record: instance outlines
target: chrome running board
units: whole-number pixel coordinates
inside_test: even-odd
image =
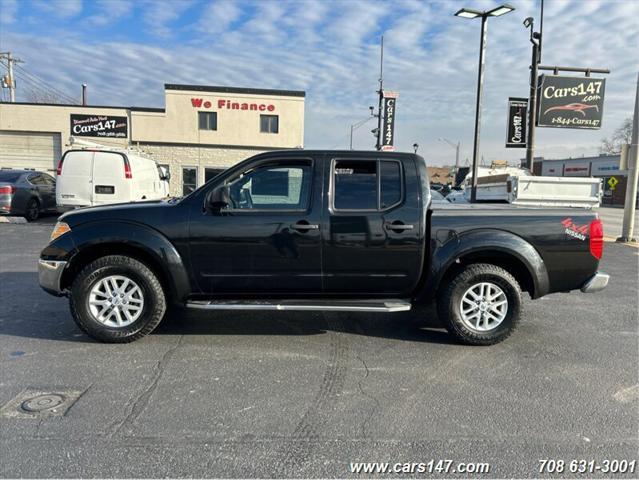
[[[409,301],[398,299],[382,299],[378,300],[256,300],[216,300],[190,301],[185,304],[187,308],[206,310],[243,310],[282,311],[323,311],[366,312],[394,312],[409,311],[412,305]]]

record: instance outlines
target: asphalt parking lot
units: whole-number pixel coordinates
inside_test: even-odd
[[[489,477],[539,477],[540,459],[637,460],[639,445],[639,356],[638,279],[639,249],[607,242],[601,269],[613,275],[607,290],[596,294],[557,294],[526,304],[525,319],[516,334],[503,343],[489,348],[457,346],[439,326],[433,312],[390,314],[314,313],[208,313],[176,312],[152,335],[128,346],[97,344],[81,333],[72,322],[65,299],[48,296],[37,285],[36,260],[51,231],[53,218],[29,225],[0,224],[0,405],[5,405],[22,392],[77,392],[78,397],[63,416],[24,418],[0,415],[1,477],[203,477],[351,477],[349,462],[427,462],[432,459],[491,463]],[[625,476],[594,474],[585,477],[613,478]]]

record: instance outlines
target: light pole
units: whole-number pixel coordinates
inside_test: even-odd
[[[459,171],[460,164],[459,166],[460,158],[460,141],[459,141],[455,144],[446,138],[440,137],[438,140],[446,143],[452,147],[455,148],[456,152],[455,168],[455,172]]]
[[[538,69],[540,61],[542,37],[540,32],[534,32],[534,21],[533,17],[527,17],[523,23],[525,27],[530,29],[530,41],[532,45],[532,53],[530,79],[530,90],[528,112],[528,134],[526,144],[526,168],[533,172],[535,140],[535,133],[537,113],[536,111],[537,105],[538,73]],[[543,8],[543,0],[542,1],[542,10]]]
[[[375,118],[374,110],[374,106],[369,106],[370,114],[370,116],[360,121],[350,125],[350,145],[349,149],[353,151],[353,135],[354,131],[366,123],[373,118]]]
[[[476,103],[475,127],[473,153],[471,203],[476,202],[479,148],[483,86],[483,81],[485,62],[485,53],[487,37],[487,19],[490,17],[496,17],[504,15],[515,10],[512,6],[505,4],[487,11],[480,11],[471,9],[463,8],[455,13],[456,16],[470,19],[481,18],[481,34],[477,88]]]

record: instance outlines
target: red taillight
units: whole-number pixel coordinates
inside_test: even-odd
[[[598,220],[593,220],[590,224],[590,252],[596,259],[601,259],[603,252],[603,235],[604,237],[603,225],[600,219],[596,219]]]
[[[16,189],[14,186],[2,186],[4,187],[0,187],[0,195],[10,195],[15,193]]]
[[[128,160],[125,156],[124,158],[124,165],[125,177],[126,179],[130,179],[132,178],[132,174],[129,161]]]
[[[57,176],[61,175],[62,171],[63,161],[64,157],[62,157],[59,161],[58,165],[57,166],[57,170],[56,172]]]

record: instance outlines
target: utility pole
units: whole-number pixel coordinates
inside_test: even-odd
[[[378,91],[379,98],[377,120],[378,118],[378,125],[376,131],[376,150],[381,150],[382,123],[383,97],[383,65],[384,43],[384,38],[382,35],[381,40],[380,63],[379,90]]]
[[[8,86],[10,95],[10,102],[15,104],[16,98],[15,92],[16,90],[16,84],[14,75],[13,71],[14,63],[24,63],[23,61],[17,58],[13,57],[12,52],[0,52],[0,59],[7,59],[7,75],[4,79],[4,83]]]
[[[636,206],[639,177],[639,79],[638,74],[634,111],[632,131],[631,142],[627,157],[627,177],[622,235],[616,241],[625,242],[636,242],[634,235],[634,229]]]
[[[538,68],[540,61],[541,39],[541,34],[534,31],[534,18],[528,17],[524,22],[525,26],[530,29],[530,41],[532,45],[532,52],[530,80],[530,90],[528,112],[528,133],[526,145],[526,168],[533,172],[535,141],[535,127],[537,112]]]

